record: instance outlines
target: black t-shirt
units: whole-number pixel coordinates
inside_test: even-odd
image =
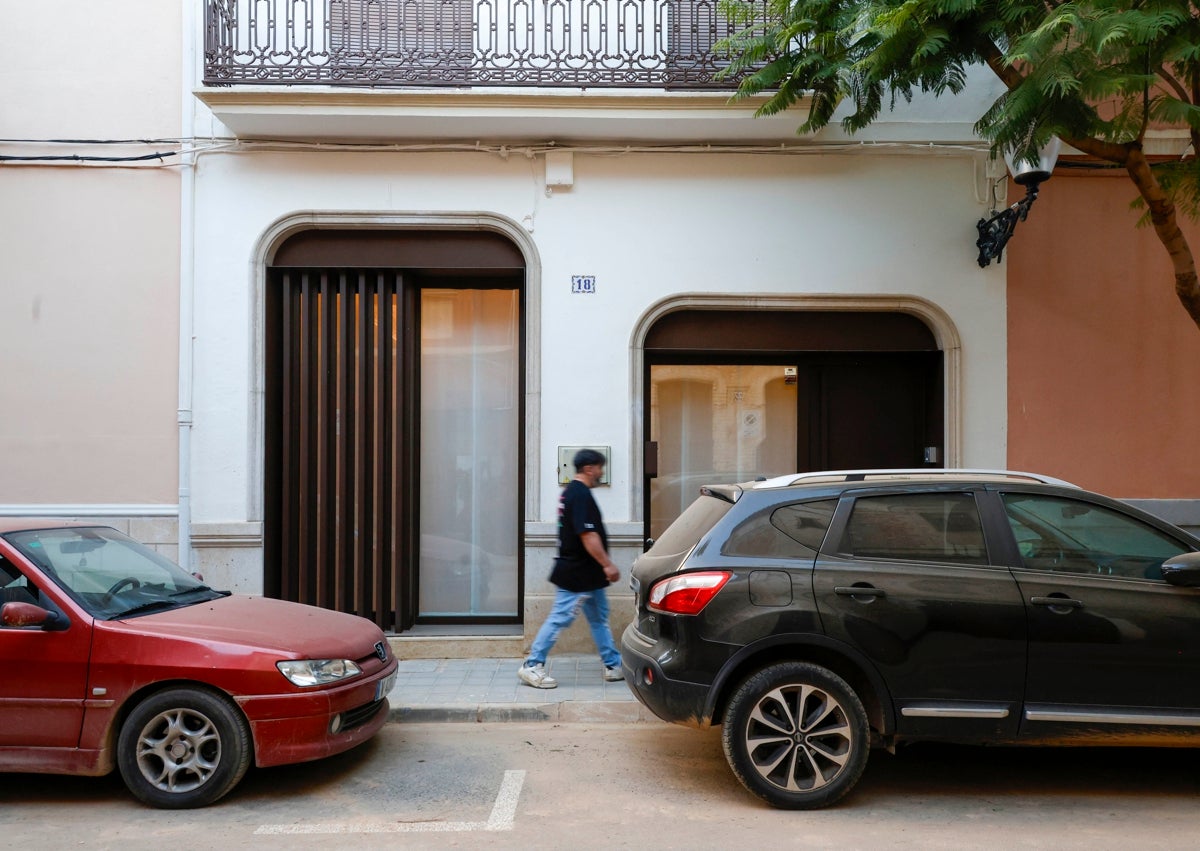
[[[598,533],[602,544],[607,552],[607,537],[599,508],[587,485],[577,480],[571,480],[560,494],[558,517],[559,553],[550,576],[550,581],[564,590],[576,592],[595,590],[606,587],[609,583],[600,564],[587,552],[579,535],[588,532]]]

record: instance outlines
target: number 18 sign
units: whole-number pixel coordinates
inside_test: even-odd
[[[596,290],[596,281],[595,276],[582,276],[576,275],[572,277],[572,293],[581,294],[595,294]]]

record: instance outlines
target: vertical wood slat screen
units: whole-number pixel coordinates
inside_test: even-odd
[[[400,575],[406,515],[403,482],[407,460],[402,450],[404,363],[400,350],[405,320],[400,275],[380,270],[300,270],[272,269],[267,306],[266,559],[266,590],[281,598],[365,616],[389,632],[402,628],[407,581]]]

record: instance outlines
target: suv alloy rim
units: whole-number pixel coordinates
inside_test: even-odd
[[[745,732],[746,748],[754,769],[768,783],[790,792],[809,792],[823,787],[838,777],[850,756],[854,732],[845,710],[829,692],[808,684],[789,684],[772,689],[757,702],[747,721]]]

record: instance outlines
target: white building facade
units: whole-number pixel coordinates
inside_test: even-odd
[[[706,479],[732,481],[805,469],[851,466],[1006,466],[1006,307],[1004,267],[975,265],[975,222],[991,208],[994,171],[969,127],[991,89],[929,107],[909,105],[852,141],[836,131],[798,138],[803,109],[767,119],[752,116],[757,102],[728,103],[728,90],[641,82],[640,86],[477,83],[470,57],[415,85],[314,79],[216,79],[252,32],[296,33],[305,4],[207,1],[155,21],[182,54],[161,61],[178,72],[179,126],[179,164],[168,178],[173,280],[151,301],[171,318],[123,323],[114,332],[123,339],[147,324],[178,332],[123,370],[131,382],[173,366],[175,399],[157,398],[158,426],[143,440],[145,487],[127,498],[108,488],[113,472],[82,465],[83,490],[72,490],[66,457],[52,487],[14,486],[3,510],[114,517],[123,523],[166,522],[162,544],[214,585],[356,611],[394,633],[402,655],[521,655],[548,609],[562,464],[578,446],[600,447],[609,455],[608,481],[595,492],[623,571]],[[374,32],[355,16],[393,8],[383,2],[341,7],[322,12],[343,23],[341,48],[365,49],[345,33]],[[614,632],[628,621],[624,580],[612,588]],[[110,136],[130,139],[146,133],[136,110]],[[393,56],[418,50],[386,26]],[[7,475],[36,480],[27,462],[9,459]],[[129,245],[97,247],[101,259],[129,256]],[[576,628],[562,647],[589,647],[586,631]],[[130,292],[109,280],[107,297],[121,302]],[[329,39],[334,25],[317,15],[313,25]],[[116,368],[111,351],[100,351],[97,367]],[[75,131],[63,122],[43,137]]]

